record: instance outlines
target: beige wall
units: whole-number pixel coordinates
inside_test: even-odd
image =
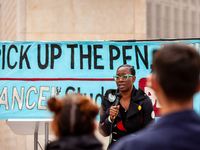
[[[37,41],[41,40],[46,41],[52,41],[59,40],[70,41],[109,40],[146,39],[146,0],[0,0],[0,40],[5,41]],[[4,120],[0,120],[0,150],[33,150],[33,135],[15,135],[7,125]],[[108,143],[108,138],[103,137],[96,131],[96,135],[104,145],[104,149]],[[39,136],[39,142],[44,149],[44,136]],[[55,136],[50,136],[50,140],[55,139]]]
[[[2,1],[1,2],[1,31],[0,36],[1,40],[7,39],[12,40],[16,40],[17,36],[17,30],[16,26],[17,20],[17,1],[15,0],[4,1],[6,0]]]
[[[133,39],[146,39],[146,13],[145,9],[146,5],[146,0],[51,0],[51,4],[48,0],[26,0],[26,40],[82,40],[110,40]]]

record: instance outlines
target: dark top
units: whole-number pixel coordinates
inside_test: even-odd
[[[120,103],[119,102],[120,108],[119,110],[121,115],[123,126],[125,126],[125,121],[126,123],[125,119],[126,121],[127,109],[126,111]]]
[[[47,145],[46,150],[102,150],[102,145],[96,138],[93,134],[88,134],[90,135],[73,136],[70,136],[62,137],[55,141]]]
[[[130,133],[133,133],[143,128],[153,120],[154,120],[151,116],[153,109],[152,103],[148,96],[146,95],[142,89],[138,89],[138,90],[134,87],[131,94],[131,100],[129,105],[129,109],[123,122],[125,123],[122,123],[122,115],[120,110],[112,125],[112,138],[111,143],[112,143],[122,137]],[[111,124],[108,119],[110,107],[114,105],[115,103],[115,96],[116,92],[119,92],[115,89],[111,89],[107,90],[102,100],[101,106],[100,119],[99,129],[100,133],[104,136],[110,136]]]
[[[114,144],[111,148],[111,150],[130,150],[128,149],[137,150],[200,150],[200,119],[198,115],[192,110],[186,110],[188,111],[183,111],[170,114],[167,115],[162,117],[154,124],[152,124],[145,129],[136,133],[135,135],[130,135],[128,136],[123,138]]]

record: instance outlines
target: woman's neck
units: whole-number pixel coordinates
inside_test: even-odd
[[[125,92],[121,92],[122,96],[122,99],[125,100],[130,100],[132,91],[132,89],[130,90]]]

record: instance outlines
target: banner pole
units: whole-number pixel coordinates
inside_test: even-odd
[[[34,150],[38,150],[38,145],[37,147],[38,141],[38,128],[39,124],[40,123],[36,122],[34,134]]]
[[[49,140],[48,138],[49,134],[49,123],[47,122],[45,122],[45,149],[47,145]]]

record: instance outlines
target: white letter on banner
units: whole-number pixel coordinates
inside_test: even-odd
[[[154,90],[148,87],[145,87],[144,89],[146,94],[148,95],[151,100],[153,105],[154,105],[156,100],[157,100],[156,108],[161,108],[161,106],[158,101],[156,96]],[[149,93],[152,95],[147,94]]]
[[[43,97],[43,91],[49,91],[49,87],[40,87],[40,90],[38,104],[38,109],[42,110],[46,110],[47,108],[47,106],[41,106],[41,102],[45,100],[46,98],[47,97]]]
[[[31,109],[33,109],[36,104],[36,102],[33,102],[32,105],[29,105],[29,99],[31,90],[32,92],[33,90],[35,94],[37,94],[37,90],[36,87],[30,87],[27,92],[26,97],[26,108]]]
[[[8,103],[7,88],[8,87],[4,87],[1,94],[0,99],[0,105],[5,105],[6,106],[6,110],[10,109],[9,108]],[[3,100],[3,96],[5,96],[5,100]]]
[[[15,97],[18,103],[18,107],[21,111],[22,108],[24,95],[24,87],[21,87],[21,100],[20,98],[16,87],[13,87],[12,100],[11,110],[15,109],[14,108],[15,101]]]
[[[55,97],[55,89],[57,88],[53,87],[51,89],[51,97]]]

